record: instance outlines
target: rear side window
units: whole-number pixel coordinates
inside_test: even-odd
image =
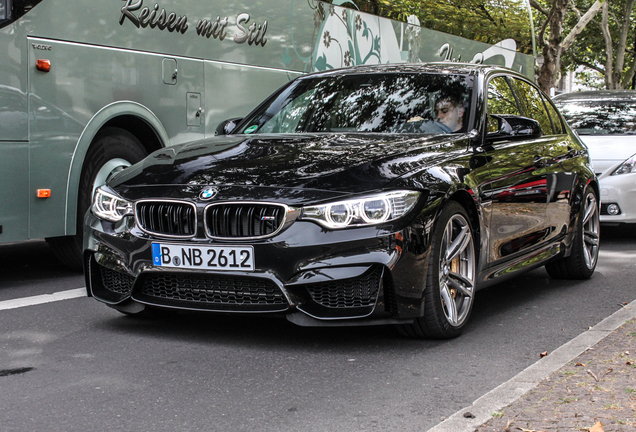
[[[545,105],[547,109],[552,120],[552,124],[554,129],[554,134],[564,134],[565,132],[561,119],[555,107],[549,99],[544,98]]]

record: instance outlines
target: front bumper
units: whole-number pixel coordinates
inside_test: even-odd
[[[626,174],[613,176],[607,175],[603,175],[599,177],[600,189],[600,197],[602,208],[600,219],[601,223],[636,223],[636,173]],[[617,204],[620,209],[620,214],[616,215],[611,215],[607,214],[606,209],[608,204]],[[606,172],[612,172],[611,169]]]
[[[291,321],[301,325],[333,325],[339,323],[373,323],[404,322],[422,316],[427,249],[425,243],[426,235],[410,226],[385,228],[368,227],[328,232],[314,223],[299,221],[274,237],[249,241],[221,241],[197,237],[184,242],[192,246],[250,245],[254,248],[255,266],[254,271],[217,271],[155,267],[152,262],[152,242],[176,242],[152,237],[137,228],[132,217],[115,224],[98,219],[88,212],[85,222],[85,270],[88,294],[113,307],[125,311],[136,311],[143,305],[166,308],[227,313],[241,313],[286,314]]]

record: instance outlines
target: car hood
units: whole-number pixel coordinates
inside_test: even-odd
[[[289,199],[289,194],[301,193],[305,198],[309,191],[322,191],[315,199],[381,189],[408,172],[435,164],[448,157],[452,149],[466,151],[468,140],[466,135],[443,135],[429,136],[401,134],[372,135],[350,134],[303,134],[299,135],[263,135],[218,137],[209,140],[165,148],[152,154],[141,162],[115,176],[108,184],[124,196],[133,199],[151,196],[182,196],[184,190],[198,194],[204,186],[215,186],[222,192],[217,198],[246,198],[253,194],[255,199],[272,198]]]
[[[599,175],[610,173],[621,163],[636,153],[636,135],[580,135],[581,140],[585,143],[589,150],[589,152],[595,172]]]
[[[636,153],[636,135],[580,135],[581,140],[588,146],[591,157],[593,161],[597,160],[618,161],[623,161]]]

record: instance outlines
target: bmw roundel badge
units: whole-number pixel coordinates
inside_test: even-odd
[[[218,189],[214,187],[206,187],[201,191],[199,195],[200,199],[204,200],[208,200],[213,198],[213,197],[217,195],[218,191]]]

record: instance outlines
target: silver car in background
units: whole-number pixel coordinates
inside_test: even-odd
[[[594,168],[600,182],[601,214],[601,222],[606,224],[621,223],[636,223],[636,91],[624,90],[573,92],[556,96],[553,100],[569,124],[579,135],[584,143],[588,146]]]

